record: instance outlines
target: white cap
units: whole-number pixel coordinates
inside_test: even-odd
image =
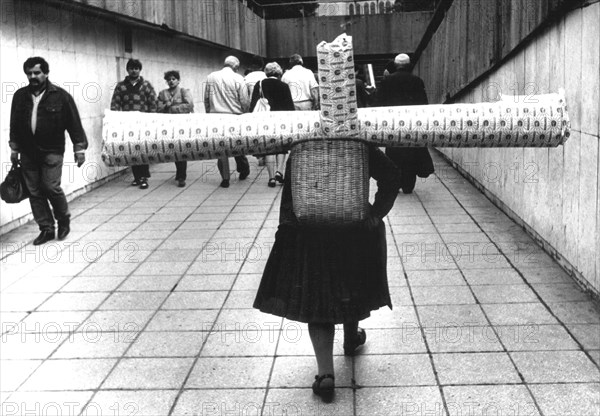
[[[410,57],[406,54],[402,54],[404,53],[397,55],[394,60],[395,65],[398,66],[406,66],[410,64]]]

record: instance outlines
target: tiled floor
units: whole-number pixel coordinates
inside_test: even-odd
[[[378,311],[362,323],[368,334],[368,343],[356,358],[343,357],[338,330],[335,348],[337,394],[334,403],[325,405],[313,396],[310,387],[316,369],[305,325],[262,314],[250,307],[277,228],[280,190],[266,187],[266,172],[254,166],[248,181],[233,180],[230,189],[220,189],[214,161],[190,163],[187,188],[176,188],[171,164],[154,166],[149,191],[129,187],[127,176],[96,189],[72,202],[73,231],[67,240],[35,247],[30,244],[38,232],[31,223],[2,237],[2,341],[0,345],[2,414],[187,415],[558,415],[600,416],[600,308],[519,228],[458,174],[448,175],[449,167],[436,155],[436,163],[446,175],[419,181],[414,195],[400,195],[387,220],[389,281],[395,309]]]

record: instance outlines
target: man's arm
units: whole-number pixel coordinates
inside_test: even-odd
[[[205,87],[204,101],[205,111],[206,113],[210,113],[210,99],[211,89],[211,85],[210,81],[207,80]]]
[[[238,97],[238,99],[241,105],[243,113],[244,112],[248,112],[250,107],[250,98],[251,98],[248,93],[248,90],[242,78],[241,80],[236,82],[237,91]]]
[[[114,90],[111,101],[110,109],[113,111],[122,111],[122,102],[120,93],[119,89],[119,85],[118,83]]]
[[[157,96],[155,91],[152,85],[148,82],[147,81],[148,95],[148,112],[153,113],[157,112]]]
[[[75,103],[71,95],[65,92],[66,96],[67,106],[63,107],[63,111],[66,111],[65,117],[68,121],[67,130],[73,144],[73,149],[75,153],[84,153],[88,146],[88,142],[87,137],[83,128],[79,113]]]
[[[16,106],[15,102],[18,100],[17,92],[13,98],[11,105],[10,129],[9,138],[9,145],[11,149],[11,162],[15,164],[18,160],[19,150],[19,138],[17,134],[17,117]]]

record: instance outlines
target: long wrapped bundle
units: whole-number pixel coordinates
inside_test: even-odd
[[[309,224],[343,225],[362,221],[368,213],[369,205],[368,145],[362,141],[351,140],[359,135],[358,129],[357,106],[352,45],[352,37],[341,35],[331,43],[322,42],[317,47],[319,63],[321,118],[321,132],[318,139],[304,140],[294,144],[291,155],[292,165],[291,174],[293,210],[300,223]]]
[[[103,128],[103,159],[109,166],[120,166],[188,160],[214,159],[222,155],[258,154],[274,152],[289,148],[293,143],[327,137],[322,130],[319,112],[268,112],[239,115],[209,114],[156,114],[106,111]],[[357,139],[382,146],[491,147],[555,147],[564,143],[569,136],[569,121],[563,94],[529,96],[529,103],[518,97],[508,97],[495,103],[485,103],[389,107],[358,109]]]
[[[358,109],[360,139],[384,146],[395,146],[414,147],[425,146],[448,147],[555,147],[564,143],[569,136],[569,121],[563,92],[548,95],[505,97],[496,103],[485,103],[389,107]]]

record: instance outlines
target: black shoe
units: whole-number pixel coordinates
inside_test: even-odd
[[[180,187],[185,187],[186,183],[185,180],[181,179],[179,179],[178,182],[177,186]]]
[[[60,224],[59,222],[58,226],[58,230],[57,235],[58,240],[62,240],[66,238],[70,232],[70,223]]]
[[[363,328],[358,328],[356,335],[353,339],[348,341],[344,341],[343,347],[344,351],[344,355],[349,356],[353,356],[357,348],[365,344],[366,340],[366,332]]]
[[[241,172],[239,175],[239,180],[244,180],[249,176],[250,172],[250,170],[246,170],[248,171]]]
[[[140,182],[139,187],[141,189],[147,189],[149,186],[146,178],[141,178],[139,182]]]
[[[131,186],[139,186],[140,184],[140,182],[136,179],[134,179],[131,184]]]
[[[312,389],[314,394],[320,396],[323,402],[329,403],[333,400],[335,389],[334,381],[335,379],[332,374],[327,374],[320,376],[315,376],[315,380],[312,385]],[[331,379],[333,383],[327,383],[327,386],[323,386],[321,385],[325,379]]]
[[[45,230],[47,231],[41,231],[41,232],[37,238],[33,241],[33,245],[41,245],[45,243],[54,239],[55,238],[55,234],[53,230],[49,231]]]
[[[276,179],[274,178],[270,178],[268,182],[268,186],[271,187],[275,187],[276,185]]]
[[[284,182],[284,178],[281,172],[277,171],[275,175],[275,180],[280,183],[283,184]]]
[[[224,188],[228,188],[230,184],[229,185],[229,180],[223,179],[220,185],[220,186]]]

